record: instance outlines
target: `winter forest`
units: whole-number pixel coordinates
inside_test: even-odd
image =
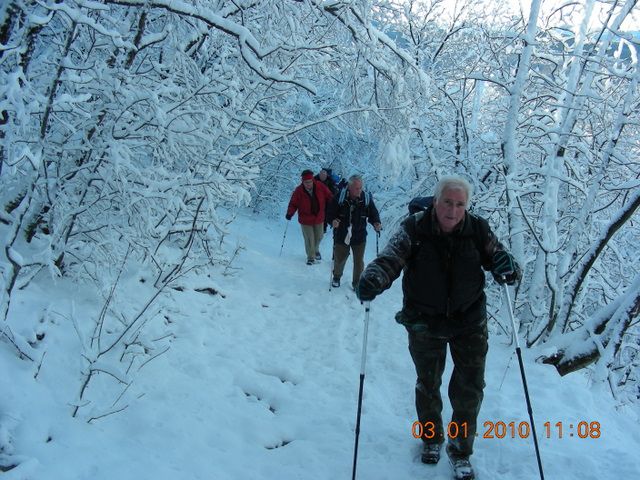
[[[640,68],[640,10],[636,0],[534,0],[517,4],[476,0],[234,0],[3,0],[0,9],[0,243],[0,376],[35,382],[57,345],[48,345],[43,325],[70,323],[79,338],[73,373],[77,389],[63,394],[68,415],[80,423],[115,417],[134,396],[128,387],[160,356],[172,355],[165,301],[188,278],[205,277],[214,295],[233,274],[244,247],[227,242],[240,213],[280,222],[301,170],[328,167],[344,176],[361,173],[380,208],[387,235],[401,220],[411,197],[430,194],[439,177],[454,173],[468,177],[475,189],[472,208],[487,219],[521,264],[525,277],[512,295],[523,349],[545,347],[535,361],[562,376],[576,371],[605,387],[615,405],[637,405],[640,400]],[[31,308],[22,301],[64,281],[95,294],[94,309],[77,310],[71,289],[64,314],[47,307]],[[147,272],[143,292],[130,298],[124,282],[131,269]],[[0,453],[9,451],[11,429],[0,391]],[[511,336],[510,325],[501,323],[499,294],[494,290],[489,314],[498,331]],[[8,372],[9,359],[22,367]],[[113,392],[102,403],[98,391]]]

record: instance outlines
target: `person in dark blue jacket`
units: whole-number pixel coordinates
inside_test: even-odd
[[[364,267],[364,253],[366,244],[367,228],[367,222],[372,225],[377,233],[382,229],[379,213],[370,193],[363,190],[363,178],[358,175],[352,175],[349,179],[348,185],[335,196],[330,203],[327,210],[327,222],[331,224],[333,228],[334,248],[333,252],[334,258],[334,263],[332,283],[332,287],[339,287],[341,278],[347,260],[352,250],[354,264],[352,280],[352,286],[355,290]]]

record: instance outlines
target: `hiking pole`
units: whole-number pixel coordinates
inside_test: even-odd
[[[376,231],[376,256],[380,255],[379,254],[379,243],[380,231]]]
[[[509,313],[516,345],[516,351],[519,363],[524,390],[533,436],[537,460],[541,480],[544,480],[544,476],[535,427],[532,408],[530,399],[521,352],[521,350],[518,338],[514,316],[512,308],[510,294],[509,295],[508,285],[504,282],[504,288],[507,300]]]
[[[355,441],[353,465],[352,476],[352,480],[356,479],[357,456],[358,452],[358,445],[360,429],[360,424],[363,394],[365,373],[366,355],[370,306],[370,301],[364,302],[365,308],[365,314],[364,327],[363,342],[361,363],[360,378],[358,401],[356,426],[355,433]]]
[[[285,229],[284,233],[281,247],[280,251],[279,256],[281,256],[285,241],[287,232],[288,226],[290,222],[291,221],[287,221],[285,228]]]
[[[330,274],[329,287],[329,291],[330,293],[332,288],[333,274],[335,263],[335,255],[333,250],[332,252],[332,258]]]

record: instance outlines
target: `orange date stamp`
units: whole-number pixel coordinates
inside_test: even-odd
[[[444,434],[440,434],[436,431],[436,427],[435,423],[430,421],[424,422],[415,421],[412,425],[412,435],[416,438],[421,438],[429,440],[440,438],[442,438]],[[447,423],[446,430],[447,438],[467,438],[468,434],[468,422],[452,422]]]
[[[558,422],[554,423],[547,421],[543,423],[543,432],[546,438],[563,439],[563,438],[596,439],[601,437],[601,423],[597,421],[590,421],[583,420],[576,422]],[[474,436],[486,439],[501,439],[508,438],[513,439],[517,438],[524,439],[529,438],[532,434],[531,424],[526,421],[517,422],[513,421],[508,422],[500,421],[486,421],[482,424],[484,428],[482,432],[476,432]],[[424,422],[414,421],[411,430],[413,437],[429,440],[440,440],[445,434],[449,438],[467,438],[469,434],[468,422],[450,422],[443,427],[444,433],[438,433],[434,422]]]

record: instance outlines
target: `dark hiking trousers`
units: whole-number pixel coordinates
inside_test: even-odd
[[[416,369],[417,377],[415,396],[418,419],[424,427],[423,442],[428,443],[442,443],[447,437],[456,454],[467,456],[472,454],[477,427],[477,419],[483,397],[485,361],[488,349],[486,324],[464,333],[447,336],[435,336],[427,332],[409,332],[409,349]],[[441,412],[443,406],[440,391],[445,364],[447,343],[455,366],[449,384],[448,393],[453,412],[451,422],[443,427]]]
[[[362,272],[364,268],[364,257],[366,242],[356,245],[346,245],[339,243],[334,243],[334,263],[333,276],[338,279],[342,277],[347,260],[350,254],[350,250],[353,251],[353,261],[354,263],[352,277],[352,286],[355,288],[359,281]]]

